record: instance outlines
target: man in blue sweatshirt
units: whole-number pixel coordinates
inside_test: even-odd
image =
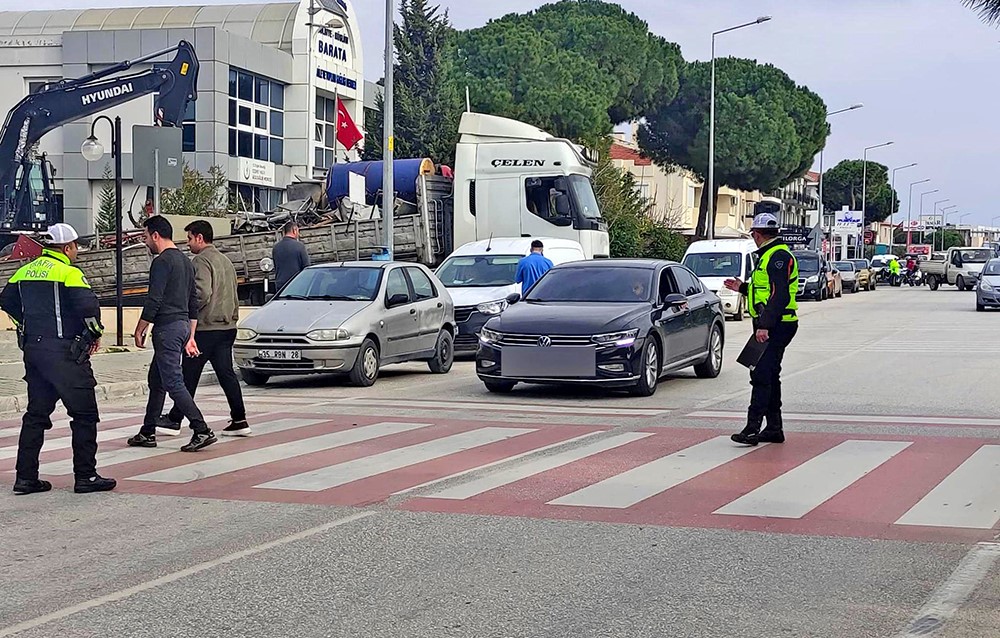
[[[553,263],[543,255],[543,245],[542,241],[535,239],[531,245],[531,253],[519,261],[515,281],[521,284],[522,296],[526,295],[535,283],[549,270],[553,267]]]

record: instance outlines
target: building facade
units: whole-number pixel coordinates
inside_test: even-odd
[[[332,162],[357,158],[358,152],[336,145],[336,99],[340,99],[358,127],[363,129],[365,98],[361,38],[353,6],[346,0],[301,0],[266,4],[220,5],[45,11],[0,11],[0,84],[8,89],[0,94],[0,111],[10,110],[24,96],[48,82],[83,76],[118,63],[154,53],[186,40],[193,45],[200,63],[196,100],[189,109],[183,132],[184,157],[187,165],[205,175],[215,165],[225,171],[231,192],[246,210],[267,211],[281,202],[288,184],[322,178]],[[84,161],[80,145],[91,133],[92,117],[49,132],[38,145],[56,168],[56,189],[63,199],[65,219],[84,233],[94,232],[95,207],[111,154],[96,162]],[[145,96],[101,114],[123,119],[123,210],[137,212],[146,202],[146,190],[131,183],[133,146],[132,126],[153,124],[153,96]],[[110,128],[101,122],[94,133],[110,149]],[[129,71],[142,71],[173,58],[170,54]]]

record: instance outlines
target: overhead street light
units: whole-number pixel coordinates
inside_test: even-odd
[[[867,157],[868,151],[889,146],[895,142],[889,141],[884,143],[871,146],[865,148],[863,154],[863,173],[862,196],[862,217],[863,223],[866,218],[866,213],[867,177]]]
[[[714,174],[715,146],[715,133],[716,65],[715,44],[716,36],[736,30],[758,25],[771,20],[772,16],[761,16],[754,21],[717,31],[712,33],[711,56],[710,120],[709,158],[708,177],[708,216],[706,233],[707,239],[714,239],[715,213],[715,178]]]
[[[823,228],[825,213],[823,198],[824,191],[823,187],[824,177],[824,162],[825,142],[824,147],[820,149],[818,188],[818,216],[817,227],[821,229]],[[856,103],[848,107],[833,111],[827,111],[827,119],[831,116],[863,108],[863,103]],[[813,245],[813,249],[818,251],[818,247]]]
[[[891,176],[891,194],[895,196],[895,190],[894,185],[895,179],[895,175],[897,171],[917,166],[917,163],[913,163],[892,169]],[[892,212],[892,204],[895,202],[890,202],[890,207],[891,213],[889,219],[891,228],[894,228],[894,212]],[[890,240],[889,245],[891,249],[894,244],[894,230],[890,229]]]

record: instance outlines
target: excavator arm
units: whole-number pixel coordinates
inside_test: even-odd
[[[30,177],[38,141],[48,132],[63,125],[152,93],[157,93],[154,108],[155,125],[181,126],[189,102],[195,100],[199,64],[193,48],[188,42],[181,40],[177,46],[131,61],[126,61],[87,76],[50,83],[20,101],[9,113],[0,135],[0,232],[43,230],[49,225],[58,221],[49,184],[44,184],[43,216],[36,213],[36,202],[26,195],[30,189]],[[129,75],[118,75],[138,64],[158,58],[175,51],[176,55],[168,65]]]

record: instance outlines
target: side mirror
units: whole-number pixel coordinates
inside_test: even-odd
[[[397,293],[389,298],[386,304],[388,308],[392,308],[398,306],[407,304],[409,302],[409,298],[407,294]]]
[[[667,296],[664,300],[664,308],[678,308],[687,305],[688,301],[685,295],[677,293],[674,293]]]
[[[563,191],[556,196],[555,201],[556,212],[559,217],[569,217],[571,214],[571,210],[568,196]]]
[[[517,293],[512,293],[506,297],[506,301],[509,305],[513,305],[517,303],[521,300],[521,295]]]

